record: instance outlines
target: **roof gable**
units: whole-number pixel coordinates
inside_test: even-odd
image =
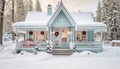
[[[58,27],[65,27],[72,26],[72,25],[68,19],[63,12],[64,11],[61,11],[54,21],[51,25],[51,26]]]
[[[61,12],[63,12],[64,16],[65,14],[66,19],[68,19],[68,20],[72,26],[75,26],[75,22],[67,10],[64,6],[62,2],[61,3],[58,8],[49,21],[48,24],[50,27],[52,25]]]

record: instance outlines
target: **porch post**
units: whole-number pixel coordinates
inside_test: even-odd
[[[72,27],[73,34],[72,37],[73,35],[72,40],[73,44],[75,40],[75,33],[76,35],[75,31],[75,27]]]
[[[51,38],[51,30],[49,26],[48,28],[48,42],[50,42]]]
[[[17,36],[16,43],[16,50],[17,50],[19,45],[18,42],[18,28],[16,26],[16,38]]]
[[[102,41],[103,33],[101,31],[101,43]]]
[[[30,31],[26,30],[26,39],[30,38],[29,37],[29,32]]]

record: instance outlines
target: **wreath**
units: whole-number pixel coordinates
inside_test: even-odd
[[[29,35],[32,35],[34,33],[31,31],[30,30]]]
[[[42,34],[40,35],[44,35],[44,31],[39,32]]]
[[[58,36],[59,34],[59,32],[55,32],[55,36]]]
[[[86,35],[86,31],[84,31],[83,30],[82,35]]]

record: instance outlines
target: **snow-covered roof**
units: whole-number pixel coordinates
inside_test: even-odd
[[[34,22],[39,22],[39,24],[46,23],[48,22],[52,15],[50,16],[48,16],[46,12],[28,12],[26,17],[25,22],[31,22],[36,21]]]
[[[101,22],[78,22],[80,23],[75,25],[78,26],[79,28],[79,26],[83,27],[85,26],[92,27],[90,26],[101,27],[107,27],[106,24],[105,24]]]
[[[31,22],[36,21],[41,23],[38,24],[44,23],[48,23],[48,22],[52,16],[53,15],[49,15],[49,17],[46,12],[28,12],[27,16],[26,17],[25,22]],[[79,24],[81,22],[93,22],[94,20],[92,14],[93,13],[87,12],[70,12],[71,17],[72,17],[77,24]]]
[[[94,20],[91,12],[71,12],[70,14],[76,23],[77,24],[84,22],[94,22]]]
[[[76,23],[75,24],[76,30],[83,29],[94,29],[92,30],[100,29],[102,31],[106,31],[107,30],[107,26],[103,23],[95,22],[94,21],[92,14],[89,12],[71,12],[70,14],[72,18],[73,18]],[[25,22],[18,22],[14,24],[13,23],[13,28],[17,27],[18,28],[47,28],[47,24],[50,19],[52,16],[53,15],[49,15],[48,17],[47,13],[43,12],[28,12],[28,13],[26,17]]]
[[[36,30],[48,30],[47,24],[46,23],[42,23],[41,21],[41,23],[37,21],[31,22],[33,21],[29,22],[31,21],[27,22],[29,21],[25,22],[18,22],[14,24],[13,25],[13,31],[16,31],[16,29],[19,30],[25,31],[26,29],[33,30],[33,31]]]
[[[33,26],[38,27],[47,27],[47,24],[45,23],[35,21],[33,22],[18,22],[13,25],[13,27],[17,26],[18,27],[35,27]]]
[[[76,30],[92,30],[105,31],[106,32],[107,31],[107,27],[106,24],[99,22],[81,22],[78,24],[76,24]]]

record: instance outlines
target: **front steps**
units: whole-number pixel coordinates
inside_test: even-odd
[[[68,49],[52,49],[51,51],[53,52],[50,52],[54,55],[69,55],[73,54],[74,50]]]

